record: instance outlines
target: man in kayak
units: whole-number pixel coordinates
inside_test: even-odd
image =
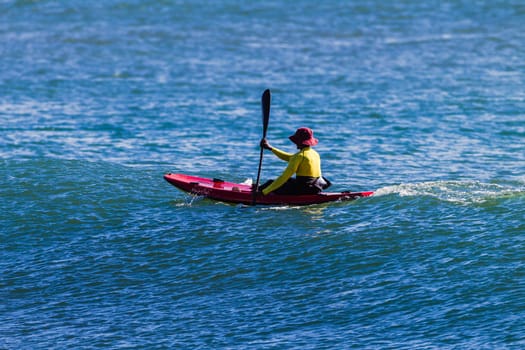
[[[268,181],[259,188],[265,196],[271,192],[283,195],[297,194],[315,194],[319,193],[330,186],[330,182],[322,176],[320,155],[311,147],[318,144],[318,140],[313,136],[313,132],[310,128],[300,127],[289,139],[296,145],[299,150],[297,153],[293,154],[288,153],[271,146],[268,141],[264,138],[260,141],[260,146],[265,149],[271,150],[277,157],[287,162],[288,165],[282,174],[277,179]],[[296,177],[291,177],[296,173]]]

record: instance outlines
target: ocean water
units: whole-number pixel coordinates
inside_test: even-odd
[[[520,349],[525,347],[525,4],[522,0],[373,1],[180,1],[120,0],[96,1],[2,0],[0,12],[0,349]],[[162,180],[163,173],[174,172],[239,181],[256,177],[261,133],[260,96],[267,87],[273,92],[268,137],[274,146],[294,151],[287,137],[300,125],[314,128],[325,175],[332,180],[334,190],[375,190],[376,195],[358,201],[301,207],[252,207],[223,204],[182,193]],[[267,152],[263,160],[262,180],[277,176],[285,165]]]

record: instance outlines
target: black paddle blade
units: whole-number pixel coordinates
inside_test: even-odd
[[[263,122],[263,138],[265,138],[267,132],[269,121],[270,109],[271,97],[270,90],[266,89],[262,95],[261,101]],[[252,205],[256,205],[256,201],[257,193],[259,186],[262,164],[264,150],[261,146],[259,164],[256,182],[253,188],[253,194]]]
[[[267,131],[269,122],[270,108],[271,98],[271,94],[269,89],[266,89],[262,95],[261,104],[262,108],[263,126],[263,138],[267,137],[266,136]]]

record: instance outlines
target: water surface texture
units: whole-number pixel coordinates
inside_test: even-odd
[[[378,1],[154,1],[150,0],[66,1],[3,0],[0,5],[0,349],[517,349],[525,347],[525,30],[525,2],[516,0]],[[164,172],[176,172],[241,182],[256,177],[261,133],[260,96],[267,87],[273,92],[268,138],[274,146],[293,152],[293,146],[286,138],[302,125],[314,129],[325,175],[333,181],[333,190],[375,190],[377,195],[351,202],[303,207],[251,207],[227,205],[183,194],[162,179]],[[268,152],[263,161],[262,180],[278,176],[284,164]]]

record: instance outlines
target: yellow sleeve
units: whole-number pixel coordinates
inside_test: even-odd
[[[272,153],[274,153],[280,159],[288,162],[293,155],[294,154],[291,154],[281,150],[274,147],[272,147]]]
[[[266,195],[271,192],[281,187],[289,178],[295,174],[300,164],[303,157],[301,154],[295,157],[291,156],[288,165],[281,175],[271,183],[271,185],[266,188],[262,191],[264,195]]]

